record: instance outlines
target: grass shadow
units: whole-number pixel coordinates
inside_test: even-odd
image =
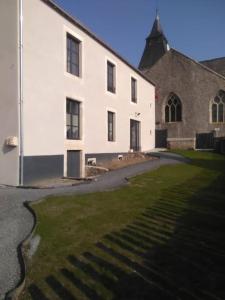
[[[225,242],[224,238],[225,224],[225,171],[221,172],[221,162],[218,158],[218,161],[210,162],[208,167],[204,167],[203,174],[206,169],[220,171],[214,181],[200,189],[196,188],[199,177],[194,177],[183,185],[176,185],[172,190],[168,188],[162,194],[160,198],[153,206],[148,208],[131,223],[120,230],[107,234],[88,251],[84,251],[79,257],[72,253],[66,258],[65,267],[60,269],[58,278],[52,275],[45,279],[48,286],[60,299],[88,299],[143,300],[147,299],[160,300],[166,299],[199,300],[212,300],[225,299]],[[28,290],[32,299],[45,299],[49,299],[40,288],[34,285],[29,285]],[[206,163],[197,159],[192,162],[200,167]]]

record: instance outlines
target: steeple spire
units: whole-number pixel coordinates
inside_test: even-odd
[[[159,19],[159,10],[157,6],[156,11],[156,19],[160,20]]]
[[[162,31],[160,23],[160,19],[158,14],[157,12],[156,18],[153,25],[150,35],[149,34],[148,38],[155,38],[160,36],[163,35],[163,31]]]
[[[151,31],[149,35],[146,40],[146,44],[144,52],[141,60],[139,65],[139,69],[144,69],[149,68],[155,64],[169,49],[169,47],[167,39],[164,34],[161,26],[160,21],[158,10],[157,8],[156,11],[156,17]]]

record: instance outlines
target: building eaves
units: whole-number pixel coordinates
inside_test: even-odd
[[[216,58],[204,61],[200,61],[200,63],[204,65],[218,73],[222,75],[223,76],[225,76],[225,57],[219,57],[221,58]]]
[[[51,8],[55,10],[56,12],[62,16],[68,21],[70,22],[84,32],[89,36],[94,39],[94,40],[105,48],[109,51],[124,63],[134,71],[145,80],[154,86],[156,85],[153,81],[149,80],[146,76],[144,76],[142,72],[141,72],[131,64],[124,58],[114,50],[102,40],[95,35],[95,34],[79,21],[77,20],[71,15],[56,4],[51,0],[39,0],[43,2]]]
[[[220,58],[215,58],[202,61],[200,61],[201,65],[203,63],[209,63],[207,62],[211,63],[209,62],[220,61],[225,61],[225,57],[218,57]]]
[[[170,51],[173,51],[178,54],[193,62],[202,68],[211,73],[219,77],[224,80],[225,80],[225,77],[220,74],[209,68],[203,64],[195,60],[180,52],[173,48],[171,48]]]

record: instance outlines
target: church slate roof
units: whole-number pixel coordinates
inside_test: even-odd
[[[213,70],[218,73],[224,76],[225,76],[225,57],[220,57],[222,58],[217,58],[209,60],[199,62],[202,64]]]
[[[159,16],[157,16],[154,22],[151,32],[148,37],[147,39],[151,39],[156,38],[163,36],[167,43],[167,40],[164,34],[160,23]]]
[[[150,34],[149,35],[146,40],[146,45],[141,59],[139,65],[139,69],[142,70],[149,68],[155,64],[168,50],[168,43],[167,39],[164,34],[162,28],[160,24],[159,16],[157,16],[155,20]]]

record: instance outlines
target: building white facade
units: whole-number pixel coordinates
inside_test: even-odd
[[[83,177],[85,162],[89,157],[94,157],[98,160],[115,157],[121,153],[126,153],[131,150],[135,138],[137,149],[132,150],[148,151],[154,148],[155,138],[155,86],[138,71],[83,26],[48,0],[0,0],[0,31],[1,35],[0,56],[0,121],[1,125],[0,136],[1,149],[0,154],[0,184],[16,185],[27,184],[42,178],[68,176],[72,169],[76,169],[77,176]],[[72,111],[78,109],[79,113],[68,114],[70,102]],[[77,55],[79,61],[73,61],[73,52]],[[68,138],[68,131],[74,132],[74,136]],[[132,101],[132,83],[135,97]],[[74,100],[77,106],[72,105]],[[108,88],[113,84],[113,89]],[[79,122],[79,128],[76,127]]]

